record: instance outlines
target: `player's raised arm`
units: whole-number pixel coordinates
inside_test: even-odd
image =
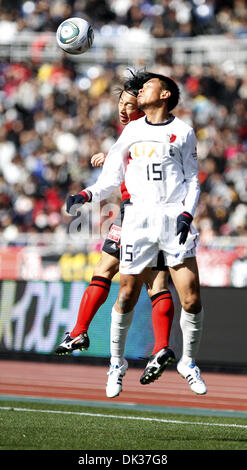
[[[127,159],[129,143],[129,133],[126,127],[117,141],[111,148],[105,160],[102,171],[96,183],[88,187],[76,195],[70,195],[66,201],[66,210],[70,215],[74,215],[78,205],[82,205],[87,202],[98,202],[107,198],[113,191],[115,189],[120,186],[124,179],[125,173],[125,168],[127,163]]]
[[[115,189],[120,186],[124,179],[125,175],[125,170],[127,162],[127,158],[129,145],[129,133],[126,127],[117,141],[111,148],[109,152],[106,157],[103,167],[102,171],[96,183],[86,188],[92,195],[92,201],[95,202],[106,199],[113,191]]]

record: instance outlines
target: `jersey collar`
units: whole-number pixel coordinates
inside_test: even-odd
[[[148,125],[157,126],[164,126],[170,124],[175,118],[175,116],[171,114],[170,113],[170,118],[166,121],[164,123],[160,123],[154,124],[148,121],[146,115],[145,117],[145,121]]]

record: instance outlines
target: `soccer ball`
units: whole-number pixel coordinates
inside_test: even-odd
[[[85,52],[90,49],[93,43],[94,37],[94,32],[92,26],[85,20],[81,18],[76,17],[74,18],[70,18],[62,22],[59,26],[56,33],[56,37],[59,47],[69,54],[81,54]]]

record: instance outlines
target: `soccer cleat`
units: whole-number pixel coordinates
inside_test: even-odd
[[[122,379],[126,372],[128,368],[128,363],[125,358],[124,360],[123,358],[123,363],[121,366],[115,365],[111,365],[108,374],[107,372],[108,378],[108,379],[106,387],[106,396],[109,398],[113,398],[119,395],[122,390]]]
[[[176,359],[173,351],[167,347],[166,347],[151,356],[142,375],[140,379],[141,384],[148,384],[154,381],[159,378],[165,369],[167,365],[173,363]]]
[[[177,370],[180,375],[184,378],[186,378],[190,386],[191,390],[197,394],[202,395],[207,393],[207,388],[201,376],[199,367],[194,363],[192,363],[189,365],[183,364],[181,360],[177,365]]]
[[[87,350],[89,347],[90,342],[87,333],[84,333],[80,334],[74,338],[71,338],[69,334],[67,333],[66,332],[67,335],[62,343],[55,349],[55,353],[59,355],[70,354],[74,351],[77,350]]]

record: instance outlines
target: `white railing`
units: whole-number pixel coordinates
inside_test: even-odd
[[[137,64],[141,61],[148,65],[153,63],[156,50],[164,48],[171,48],[173,56],[173,63],[186,65],[193,64],[213,64],[220,65],[228,60],[239,73],[243,73],[247,62],[247,36],[240,38],[221,35],[211,36],[199,36],[191,38],[174,38],[154,39],[147,33],[140,34],[132,31],[130,34],[124,29],[122,34],[116,34],[102,35],[95,32],[95,37],[94,44],[91,50],[84,54],[77,56],[70,56],[71,60],[79,64],[104,64],[107,56],[107,49],[111,48],[114,63],[125,65],[133,65]],[[43,61],[51,61],[56,60],[62,57],[63,53],[57,46],[54,33],[42,33],[38,34],[29,32],[31,33],[20,33],[9,42],[7,42],[0,36],[0,59],[8,58],[12,61],[21,61],[39,57]],[[41,45],[43,41],[45,46],[37,47],[38,41]]]
[[[27,233],[22,233],[12,238],[1,236],[0,241],[0,248],[8,247],[12,246],[23,247],[36,248],[41,253],[47,253],[61,254],[66,251],[70,252],[74,251],[76,252],[87,251],[93,248],[91,247],[97,244],[95,240],[93,243],[92,239],[78,236],[74,236],[73,239],[70,235],[63,233],[56,233],[52,234],[48,233],[39,234],[31,233],[25,232]],[[98,244],[103,240],[98,239]]]
[[[100,246],[104,239],[96,239],[81,237],[80,235],[71,237],[69,234],[59,233],[52,234],[46,233],[42,234],[28,233],[22,233],[10,240],[6,238],[2,235],[0,238],[0,248],[13,246],[37,248],[39,252],[61,254],[66,251],[72,252],[91,251],[93,247]],[[247,247],[247,241],[246,237],[234,236],[236,237],[226,236],[215,237],[207,243],[207,248],[216,249],[229,249],[239,247]]]

